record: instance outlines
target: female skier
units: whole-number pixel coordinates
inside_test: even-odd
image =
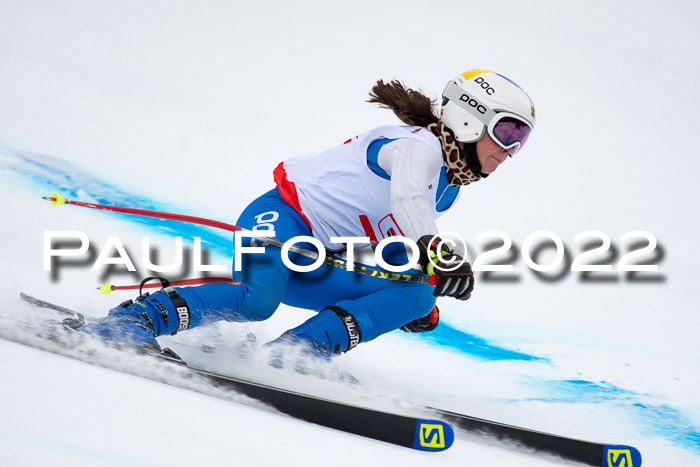
[[[443,92],[440,113],[436,116],[431,99],[395,81],[386,84],[380,80],[373,88],[368,101],[392,110],[406,126],[381,126],[360,135],[339,146],[314,155],[292,158],[283,162],[274,171],[276,187],[253,201],[242,213],[236,224],[246,230],[272,230],[281,241],[298,236],[310,236],[320,241],[328,251],[340,254],[346,246],[337,237],[368,237],[370,245],[392,235],[403,235],[419,244],[422,273],[436,276],[435,284],[396,281],[347,271],[326,264],[312,272],[296,272],[284,265],[278,248],[267,246],[264,254],[245,255],[239,272],[233,272],[234,283],[217,283],[193,287],[173,288],[165,281],[162,290],[120,304],[98,323],[81,327],[107,340],[159,348],[155,337],[218,321],[258,321],[268,319],[281,303],[318,311],[317,315],[273,341],[302,345],[304,349],[327,356],[341,353],[397,328],[412,332],[430,331],[439,324],[435,297],[446,296],[467,300],[473,289],[473,275],[469,264],[439,241],[435,219],[455,206],[461,187],[487,177],[524,145],[536,122],[533,102],[522,89],[506,77],[486,70],[470,70],[449,81]],[[405,250],[401,248],[392,260],[405,265]],[[292,255],[290,259],[299,265],[308,264],[310,259]]]

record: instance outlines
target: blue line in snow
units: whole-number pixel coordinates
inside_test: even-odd
[[[67,198],[87,202],[169,212],[178,212],[176,207],[158,204],[140,196],[125,193],[112,185],[98,179],[89,173],[64,160],[15,150],[0,146],[0,158],[7,162],[6,167],[29,179],[44,191],[43,195],[50,195],[56,192]],[[109,213],[96,211],[97,215],[117,216],[151,228],[163,234],[187,238],[200,237],[204,246],[226,256],[231,254],[233,234],[221,230],[184,222],[159,219],[111,212]]]
[[[423,333],[416,336],[416,337],[436,345],[443,346],[466,354],[470,356],[492,361],[505,360],[511,360],[533,362],[548,362],[548,359],[535,356],[493,345],[484,339],[451,326],[443,321],[441,321],[439,326],[434,330],[429,333]]]
[[[158,204],[142,197],[125,193],[114,186],[99,179],[82,169],[64,160],[13,150],[0,145],[0,157],[9,158],[9,167],[16,172],[30,179],[51,194],[56,190],[63,196],[93,203],[118,205],[150,210],[169,211],[171,207]],[[492,360],[542,361],[544,359],[492,345],[483,339],[450,326],[444,322],[434,331],[420,337],[434,344],[445,346],[472,356]],[[202,238],[202,244],[209,247],[226,256],[230,256],[232,247],[231,234],[222,235],[220,231],[183,222],[172,221],[115,213],[100,213],[100,215],[117,215],[132,221],[157,229],[161,233]]]
[[[10,169],[51,194],[56,191],[65,196],[88,202],[122,205],[138,208],[165,211],[177,211],[175,207],[157,203],[142,197],[125,193],[112,185],[97,179],[92,175],[68,162],[60,159],[19,151],[0,145],[0,157],[5,169]],[[644,430],[665,438],[695,453],[700,454],[700,434],[689,419],[679,411],[665,404],[652,404],[643,402],[644,395],[603,382],[599,384],[582,380],[538,382],[545,385],[545,392],[558,394],[554,397],[525,399],[511,401],[535,400],[566,403],[600,403],[611,402],[631,407],[633,413],[641,422]],[[409,338],[418,339],[475,357],[495,361],[502,360],[549,363],[548,359],[496,346],[479,337],[460,330],[442,322],[434,332],[418,335],[405,335]],[[202,244],[226,256],[231,254],[231,234],[182,222],[154,219],[115,213],[109,213],[155,229],[161,233],[186,237],[202,237]]]
[[[628,410],[639,423],[640,430],[648,435],[663,437],[669,440],[678,446],[700,455],[700,432],[690,419],[678,410],[668,405],[649,402],[653,396],[621,388],[605,381],[597,382],[574,379],[572,380],[551,380],[534,382],[530,387],[535,386],[543,387],[543,391],[554,396],[510,400],[506,402],[539,401],[549,403],[580,404],[607,404],[620,406]]]

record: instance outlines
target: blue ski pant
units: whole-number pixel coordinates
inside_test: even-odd
[[[280,303],[321,312],[285,334],[295,339],[310,341],[330,353],[348,350],[350,339],[346,325],[336,312],[325,308],[331,306],[339,307],[353,317],[360,331],[361,342],[370,341],[413,320],[428,315],[434,304],[433,287],[425,283],[395,281],[359,274],[325,264],[310,272],[294,272],[282,262],[280,248],[267,244],[264,253],[242,254],[241,272],[233,272],[234,283],[216,283],[192,287],[176,288],[181,297],[185,299],[190,310],[190,327],[224,320],[232,322],[259,321],[269,318],[279,307]],[[249,230],[274,230],[276,239],[286,240],[298,236],[312,236],[311,230],[298,213],[282,199],[276,187],[252,202],[240,216],[236,225]],[[157,335],[173,332],[173,324],[165,325],[160,322],[160,313],[152,313]],[[297,265],[311,264],[313,260],[290,252],[289,258]],[[150,295],[165,307],[172,306],[163,294]],[[243,239],[243,246],[249,246],[251,239]],[[297,246],[316,249],[300,242]],[[254,240],[256,246],[261,245],[261,240]]]

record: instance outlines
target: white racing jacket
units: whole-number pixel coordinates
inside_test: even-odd
[[[295,157],[280,163],[274,173],[277,185],[284,200],[302,216],[313,232],[313,236],[322,242],[328,250],[337,251],[344,249],[344,244],[331,243],[330,237],[369,237],[372,245],[389,236],[401,235],[416,240],[422,235],[438,233],[434,220],[453,205],[459,194],[459,187],[449,187],[443,166],[441,145],[437,137],[424,128],[412,126],[384,126],[369,131],[347,141],[342,145],[317,154]],[[356,244],[360,248],[368,244]]]

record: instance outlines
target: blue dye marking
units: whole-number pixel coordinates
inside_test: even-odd
[[[642,432],[648,435],[660,436],[672,442],[678,446],[700,455],[700,431],[694,426],[692,421],[678,410],[673,408],[666,404],[655,404],[641,401],[653,396],[621,388],[604,381],[598,383],[582,380],[540,381],[536,384],[545,386],[545,391],[554,393],[555,397],[538,398],[526,399],[530,401],[541,401],[551,403],[578,403],[597,404],[608,403],[630,409],[634,418],[638,420]]]
[[[642,403],[642,399],[650,396],[623,389],[605,382],[597,383],[583,380],[539,381],[535,384],[544,385],[549,397],[512,400],[503,402],[520,402],[525,400],[566,403],[613,403],[629,408],[642,426],[642,430],[664,438],[696,454],[700,454],[700,433],[690,420],[679,411],[665,404]],[[0,146],[0,157],[5,159],[3,166],[25,177],[40,187],[66,196],[83,200],[88,195],[90,202],[121,205],[144,209],[168,211],[170,207],[166,205],[158,205],[146,199],[125,193],[112,186],[97,179],[87,172],[63,160],[16,151]],[[492,345],[484,339],[457,329],[442,321],[436,331],[419,335],[409,335],[408,338],[423,339],[435,345],[443,346],[479,358],[495,361],[501,360],[534,361],[549,363],[548,359],[534,356]],[[109,213],[156,229],[162,233],[203,238],[201,243],[228,256],[231,252],[231,233],[222,235],[221,231],[180,222],[115,213]]]
[[[564,402],[591,403],[601,403],[607,401],[619,401],[623,400],[628,401],[639,394],[633,391],[626,390],[604,382],[599,383],[583,380],[563,380],[559,381],[547,381],[547,386],[559,394],[559,401]]]
[[[96,178],[87,172],[64,160],[16,151],[0,147],[0,156],[7,156],[20,163],[10,164],[10,168],[50,191],[57,191],[65,197],[83,199],[87,194],[90,202],[119,205],[151,210],[168,211],[168,206],[159,206],[153,202],[137,196],[125,193],[115,187]],[[451,348],[482,359],[497,360],[543,361],[544,359],[492,345],[480,337],[461,331],[443,322],[436,330],[423,336],[431,343]],[[230,255],[232,247],[231,234],[222,237],[219,231],[186,223],[110,212],[109,215],[118,215],[131,221],[158,228],[161,233],[166,232],[173,235],[190,236],[202,237],[202,244],[214,248],[226,255]]]
[[[132,208],[171,212],[177,209],[164,205],[160,206],[141,197],[125,193],[113,186],[97,179],[92,175],[66,161],[50,157],[18,152],[0,146],[0,156],[8,156],[19,163],[7,165],[11,170],[31,180],[38,186],[48,191],[45,195],[50,195],[56,192],[67,198],[101,204],[127,206]],[[110,212],[110,216],[117,216],[153,228],[162,234],[186,237],[201,237],[203,246],[228,256],[231,255],[233,234],[216,229],[184,222]]]
[[[64,160],[11,150],[5,147],[0,147],[0,156],[8,156],[17,162],[8,166],[13,170],[52,192],[57,191],[65,197],[79,199],[89,197],[89,202],[127,206],[142,209],[169,211],[168,206],[159,206],[153,202],[137,196],[125,193],[117,188],[96,178],[87,172]],[[423,336],[428,341],[434,344],[447,347],[477,357],[490,360],[544,361],[544,359],[492,345],[480,337],[461,331],[443,322],[436,330]],[[109,215],[114,215],[158,229],[159,232],[183,236],[202,237],[202,244],[230,256],[232,247],[231,234],[222,236],[220,231],[187,223],[110,212]]]
[[[633,406],[635,416],[643,422],[645,426],[645,431],[661,436],[680,446],[700,455],[700,432],[687,417],[677,410],[665,404],[657,405],[635,403]]]
[[[508,360],[531,361],[547,362],[547,359],[526,354],[493,345],[484,339],[475,335],[464,332],[451,326],[443,321],[441,321],[438,327],[433,331],[429,333],[416,334],[416,338],[420,338],[436,345],[445,346],[472,356],[494,361],[501,360]]]

